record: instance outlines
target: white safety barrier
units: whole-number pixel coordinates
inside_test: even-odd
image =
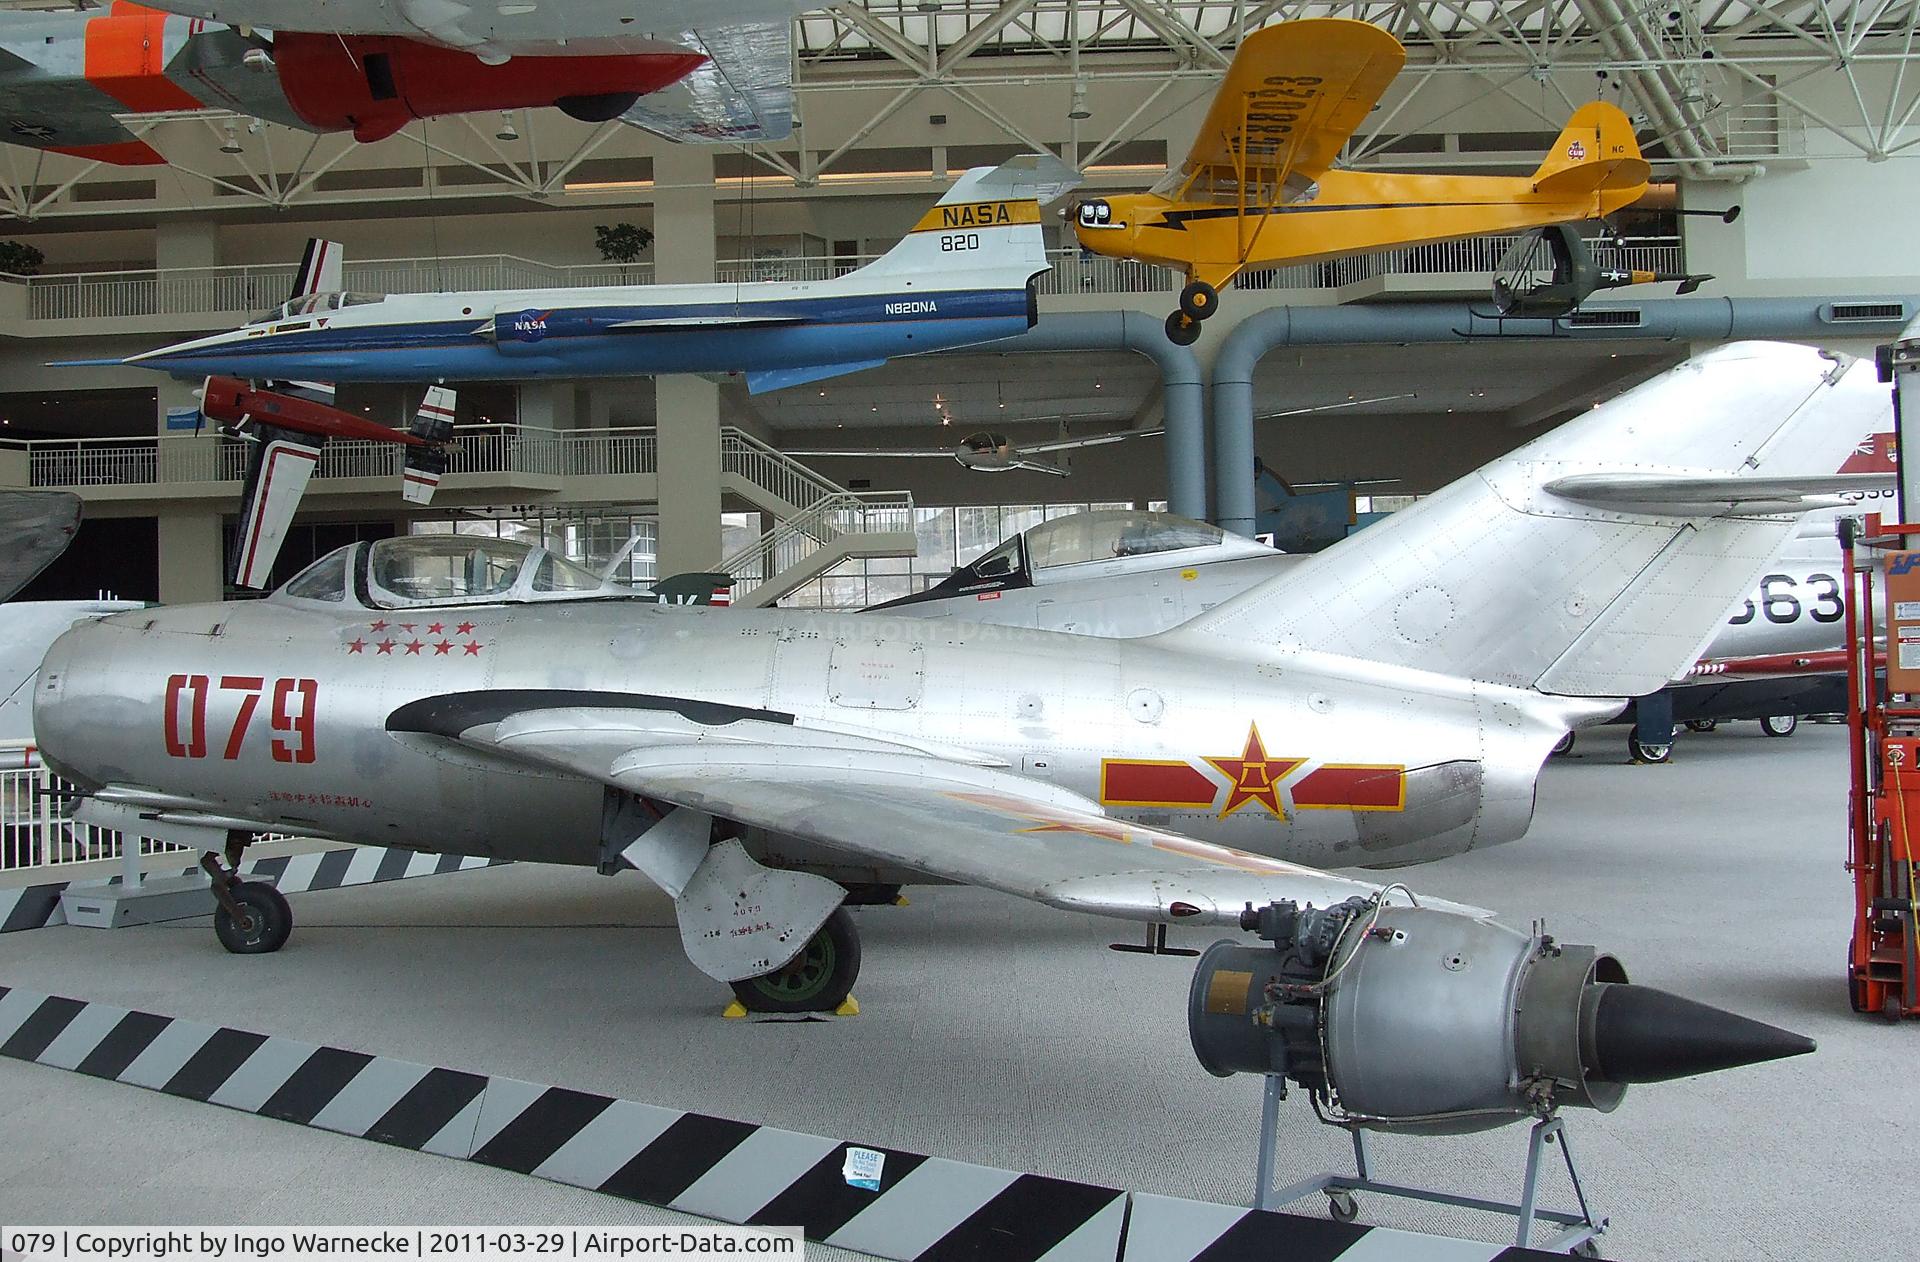
[[[126,858],[126,843],[121,834],[81,822],[72,815],[79,799],[79,790],[42,765],[33,746],[12,742],[0,747],[0,874],[57,869],[79,863]],[[183,847],[136,837],[134,854],[141,857],[182,851]]]

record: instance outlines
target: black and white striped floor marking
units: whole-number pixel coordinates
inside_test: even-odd
[[[808,1239],[900,1261],[991,1259],[1000,1262],[1388,1262],[1541,1262],[1558,1255],[1162,1197],[888,1149],[859,1149],[842,1141],[525,1081],[436,1067],[18,989],[0,988],[0,1055],[374,1141],[490,1166],[734,1224],[801,1225]],[[877,1189],[854,1185],[846,1174],[850,1152],[881,1155]]]
[[[333,889],[501,865],[507,861],[451,855],[426,854],[397,848],[355,847],[289,856],[271,857],[243,862],[241,877],[272,880],[283,894]],[[107,888],[121,884],[120,876],[111,879],[77,882],[59,882],[0,890],[0,933],[39,928],[66,923],[60,908],[60,895],[71,885],[78,889]],[[197,874],[196,866],[150,872],[155,879]]]

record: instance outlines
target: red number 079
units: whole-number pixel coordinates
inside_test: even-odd
[[[315,761],[315,723],[318,684],[314,679],[281,678],[273,681],[270,726],[275,735],[270,742],[271,755],[276,762],[306,764]],[[172,757],[198,759],[207,757],[209,696],[214,690],[210,676],[197,674],[174,674],[168,680],[164,714],[164,734],[167,753]],[[226,734],[221,758],[237,761],[268,681],[259,676],[221,676],[217,684],[224,712],[231,697],[232,718]]]

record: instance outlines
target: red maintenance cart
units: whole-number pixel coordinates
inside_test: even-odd
[[[1885,524],[1873,513],[1857,538],[1852,520],[1841,522],[1840,539],[1846,567],[1850,761],[1849,852],[1847,866],[1854,883],[1855,907],[1848,961],[1849,992],[1853,1009],[1897,1019],[1920,1014],[1920,968],[1916,964],[1916,849],[1920,849],[1920,686],[1920,551],[1907,548],[1909,539],[1920,543],[1920,525]],[[1875,586],[1885,594],[1877,610]]]

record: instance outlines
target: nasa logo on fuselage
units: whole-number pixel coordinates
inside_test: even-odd
[[[1014,222],[1007,202],[992,202],[973,204],[948,205],[939,207],[942,217],[941,228],[959,228],[1009,225]]]
[[[536,342],[543,339],[548,330],[548,318],[552,312],[532,311],[523,311],[507,318],[507,332],[512,339],[525,342]]]
[[[889,316],[906,315],[937,314],[937,303],[932,300],[910,300],[906,301],[891,302],[884,304],[884,313]]]

